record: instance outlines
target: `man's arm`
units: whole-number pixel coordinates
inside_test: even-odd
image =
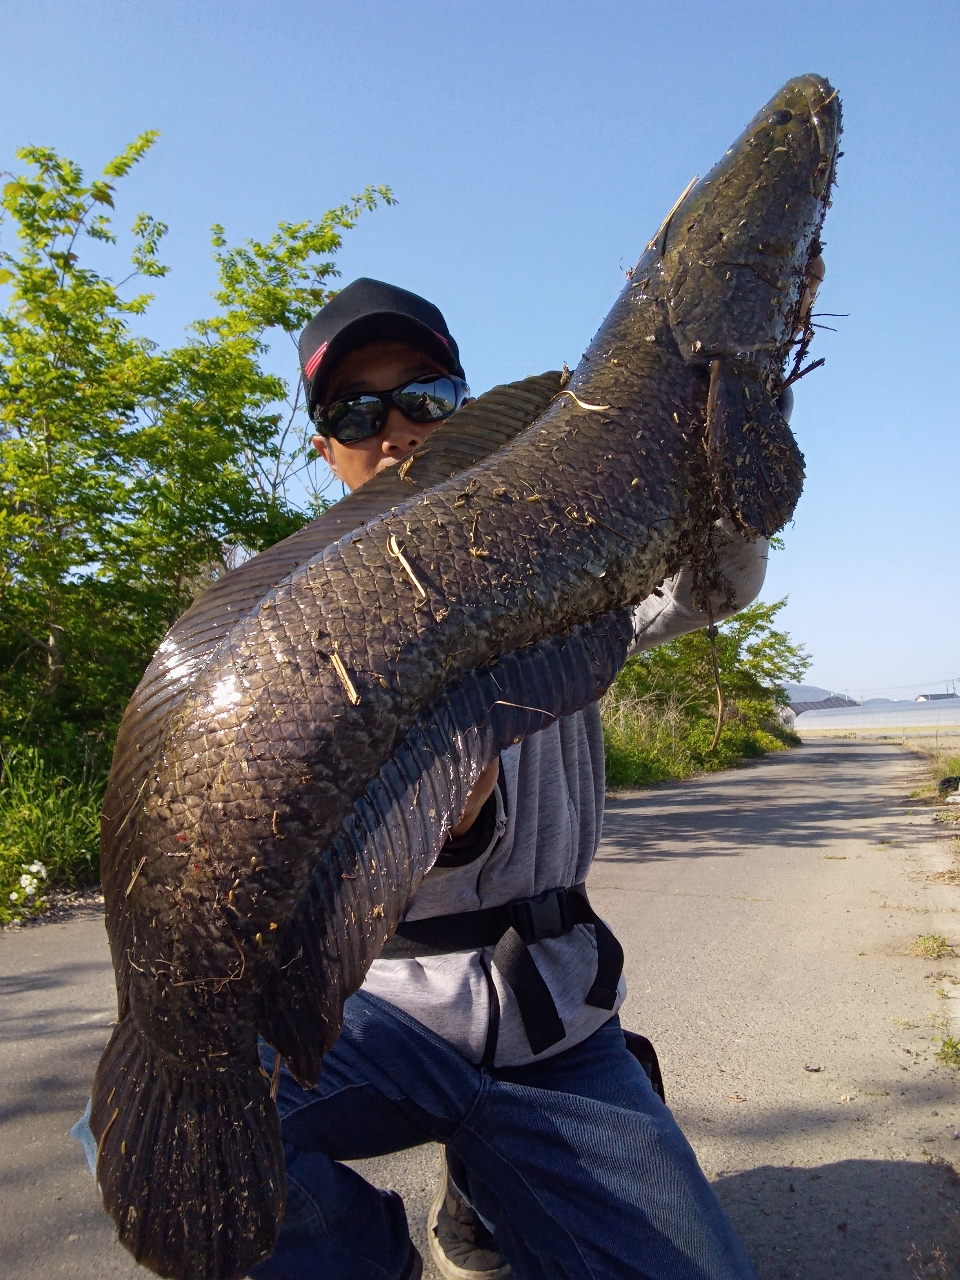
[[[450,835],[454,838],[461,837],[472,828],[484,805],[495,789],[499,773],[499,756],[497,756],[481,772],[468,796],[463,814],[460,820],[452,829]]]
[[[652,648],[709,624],[710,619],[693,598],[693,571],[685,566],[674,576],[665,580],[658,592],[645,598],[635,611],[635,640],[631,652],[635,653]],[[758,595],[764,581],[769,543],[764,538],[752,543],[735,529],[730,521],[724,520],[717,523],[723,540],[720,553],[720,571],[733,587],[734,597],[732,606],[721,595],[710,595],[714,623],[720,621],[745,607]]]
[[[709,619],[693,600],[693,571],[685,567],[662,584],[659,594],[651,594],[637,608],[635,614],[635,641],[631,651],[636,652],[651,648],[708,625]],[[734,589],[734,602],[732,606],[721,596],[711,596],[714,622],[719,621],[742,609],[758,595],[763,583],[767,563],[768,541],[760,539],[751,544],[729,521],[720,521],[722,543],[719,568]],[[483,806],[495,789],[500,761],[498,757],[482,771],[469,795],[463,815],[450,834],[455,838],[465,835],[473,826]]]

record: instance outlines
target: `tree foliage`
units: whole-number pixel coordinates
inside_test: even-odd
[[[715,627],[716,656],[725,705],[722,729],[716,747],[712,747],[716,717],[716,688],[710,637],[706,628],[630,658],[603,704],[608,780],[612,785],[625,785],[686,776],[695,771],[729,767],[740,759],[781,747],[794,740],[777,716],[778,708],[788,702],[784,682],[801,680],[811,662],[803,648],[775,626],[775,619],[787,602],[785,598],[770,604],[757,602]]]
[[[158,254],[167,228],[144,212],[133,219],[130,269],[116,282],[83,262],[83,248],[92,239],[120,254],[110,217],[119,181],[144,157],[158,135],[146,132],[89,183],[78,166],[47,148],[25,148],[17,154],[29,171],[6,182],[0,197],[0,648],[0,743],[40,746],[46,756],[75,775],[94,741],[109,741],[123,707],[163,632],[203,586],[239,559],[288,535],[312,515],[322,497],[312,477],[299,387],[265,368],[272,338],[293,342],[290,365],[296,369],[294,334],[331,294],[337,249],[362,212],[394,200],[387,187],[371,188],[313,222],[281,223],[271,239],[230,247],[223,226],[213,227],[217,314],[189,325],[182,344],[165,351],[137,332],[153,296],[139,290],[167,274]]]

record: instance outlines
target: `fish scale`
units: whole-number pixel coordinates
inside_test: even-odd
[[[430,473],[430,442],[391,477],[368,487],[198,601],[160,648],[121,731],[104,828],[104,880],[121,1015],[95,1079],[91,1126],[99,1144],[98,1178],[123,1242],[145,1266],[183,1280],[234,1280],[271,1251],[283,1208],[284,1172],[278,1120],[257,1055],[258,1033],[274,1046],[301,1084],[312,1085],[339,1031],[344,1000],[357,988],[431,866],[481,769],[503,749],[601,697],[625,659],[632,632],[631,608],[681,565],[692,563],[704,587],[717,587],[713,523],[727,514],[751,537],[765,536],[789,518],[800,492],[803,460],[775,404],[792,347],[807,262],[817,247],[836,156],[840,106],[826,81],[807,75],[785,85],[706,179],[685,196],[654,238],[567,386],[545,381],[519,398],[540,403],[530,423],[506,388],[496,409],[473,406],[465,471],[455,476],[455,422],[440,430],[430,485],[418,493],[417,476]]]

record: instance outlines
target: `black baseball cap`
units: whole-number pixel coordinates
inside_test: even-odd
[[[457,346],[439,309],[418,295],[395,286],[369,278],[359,278],[343,289],[312,318],[302,331],[299,342],[299,354],[310,417],[322,400],[326,375],[349,350],[373,341],[404,341],[432,355],[453,374],[464,377]]]

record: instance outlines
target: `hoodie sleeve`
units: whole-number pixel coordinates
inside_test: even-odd
[[[640,652],[673,640],[680,636],[709,625],[709,618],[693,600],[693,573],[689,567],[683,567],[677,574],[665,580],[657,591],[644,599],[635,611],[635,638],[631,653]],[[721,552],[720,569],[734,589],[734,601],[732,606],[718,596],[711,596],[714,622],[718,622],[741,610],[754,600],[760,592],[765,576],[769,544],[767,540],[759,538],[753,543],[736,530],[731,521],[723,520],[717,523],[725,540]]]

